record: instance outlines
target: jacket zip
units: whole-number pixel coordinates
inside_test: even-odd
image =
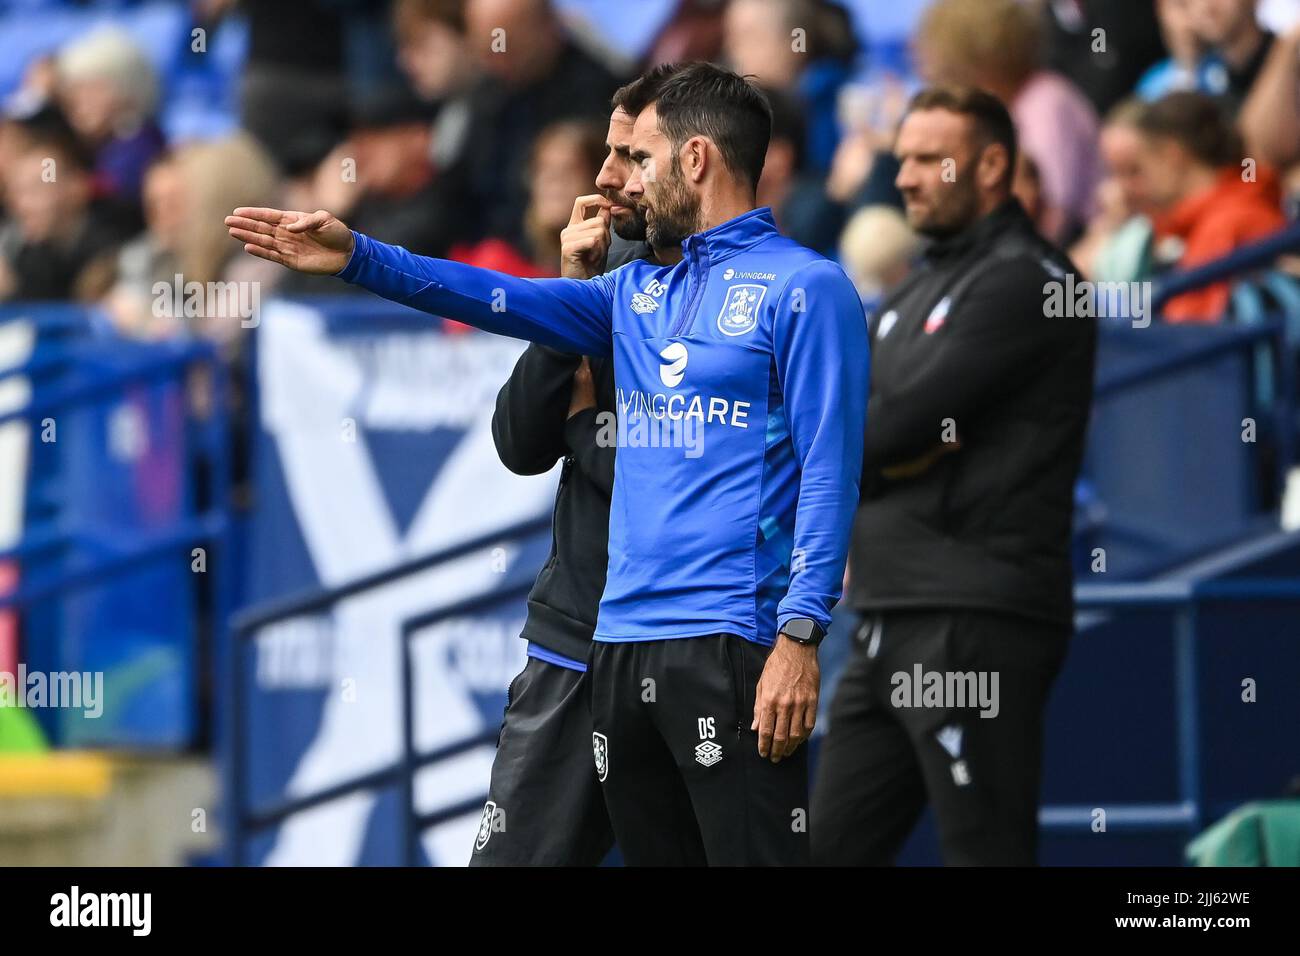
[[[669,337],[676,337],[691,327],[701,298],[707,274],[707,253],[696,253],[690,256],[688,271],[688,292],[687,303],[682,316],[670,330]]]
[[[551,555],[547,565],[553,566],[558,564],[558,544],[556,528],[558,517],[558,508],[570,470],[574,460],[573,455],[566,455],[563,461],[552,514],[552,544]]]

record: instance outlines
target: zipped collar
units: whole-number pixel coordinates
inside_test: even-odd
[[[712,264],[723,260],[741,252],[768,238],[779,235],[771,209],[765,206],[756,208],[706,230],[688,237],[683,243],[683,256],[689,259],[704,258]]]

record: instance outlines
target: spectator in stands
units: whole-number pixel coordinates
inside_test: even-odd
[[[825,174],[841,135],[836,116],[838,94],[852,70],[858,50],[848,15],[843,7],[825,0],[731,0],[724,15],[723,53],[726,60],[739,74],[752,76],[762,85],[791,97],[799,105],[805,116],[808,165],[811,170]]]
[[[1212,74],[1210,92],[1216,95],[1230,116],[1236,116],[1260,73],[1275,39],[1273,34],[1259,24],[1256,14],[1258,0],[1197,0],[1194,4],[1196,30],[1202,41],[1222,66]]]
[[[860,208],[848,221],[839,242],[839,258],[862,299],[865,311],[869,313],[906,278],[914,260],[921,250],[921,241],[908,224],[902,213],[892,206],[878,205]]]
[[[1245,139],[1249,155],[1280,168],[1300,162],[1300,28],[1296,28],[1279,37],[1274,43],[1239,114],[1239,125]]]
[[[111,257],[122,236],[93,197],[94,187],[90,161],[79,141],[51,130],[35,133],[2,169],[8,217],[0,231],[0,300],[10,301],[95,298],[101,295],[111,273]]]
[[[245,272],[245,258],[230,251],[229,242],[215,242],[212,223],[221,221],[220,210],[233,203],[250,206],[275,194],[278,173],[273,161],[250,134],[241,133],[224,140],[187,144],[152,164],[145,178],[144,195],[145,232],[122,248],[116,259],[115,283],[103,302],[120,332],[135,338],[156,339],[191,333],[225,345],[234,343],[243,328],[236,313],[193,316],[173,315],[171,291],[178,274],[184,282],[257,281],[257,272]],[[170,291],[163,297],[156,295],[155,284],[164,283]]]
[[[836,237],[854,211],[871,206],[888,206],[902,211],[903,202],[895,184],[899,166],[893,154],[894,135],[909,97],[903,82],[885,77],[868,84],[846,84],[840,91],[838,115],[844,134],[834,152],[828,172],[823,177],[807,167],[791,188],[778,191],[785,196],[776,215],[785,233],[827,256],[835,255]],[[768,92],[773,106],[773,139],[764,173],[769,198],[776,192],[769,183],[782,171],[782,144],[803,128],[797,104],[777,92]]]
[[[1152,267],[1151,256],[1152,226],[1146,213],[1148,206],[1142,187],[1141,157],[1144,139],[1137,123],[1144,108],[1142,101],[1134,98],[1117,105],[1106,117],[1100,144],[1106,173],[1097,190],[1096,212],[1083,236],[1070,250],[1071,259],[1086,277],[1095,281],[1129,282],[1148,279]]]
[[[423,191],[425,227],[433,233],[422,237],[421,252],[430,255],[445,255],[453,241],[462,241],[478,234],[480,214],[471,200],[474,172],[468,168],[467,146],[473,122],[473,93],[482,81],[482,71],[466,40],[465,3],[461,0],[396,0],[391,14],[399,63],[416,94],[430,105],[433,114],[424,147],[432,176]],[[402,239],[387,240],[407,245]]]
[[[1105,113],[1130,93],[1146,69],[1165,55],[1156,13],[1151,0],[1057,0],[1040,4],[1045,22],[1046,65],[1067,78],[1086,96],[1099,114]],[[1171,0],[1156,0],[1155,7],[1168,4]],[[1173,0],[1185,5],[1191,0]]]
[[[392,113],[371,111],[367,116],[358,117],[358,127],[323,160],[304,189],[306,196],[301,203],[312,208],[340,208],[356,226],[386,237],[384,241],[400,244],[422,255],[442,255],[465,230],[464,219],[471,215],[452,183],[437,177],[431,154],[432,128],[425,114],[408,112],[405,104],[394,101]]]
[[[542,130],[534,143],[528,173],[532,189],[524,216],[523,243],[512,243],[494,236],[473,245],[454,248],[451,257],[469,264],[531,278],[560,276],[561,254],[560,233],[570,223],[575,197],[586,194],[599,173],[607,152],[603,128],[596,124],[574,120],[558,122]]]
[[[846,216],[846,207],[826,195],[822,177],[806,169],[805,128],[798,104],[779,91],[767,91],[772,112],[772,132],[757,192],[757,205],[770,207],[781,231],[798,242],[829,256],[834,256],[836,244]]]
[[[10,169],[20,155],[49,138],[77,150],[82,156],[86,153],[67,119],[51,98],[16,96],[6,100],[4,112],[0,119],[0,171]],[[8,200],[3,194],[4,179],[0,175],[0,199]]]
[[[895,78],[884,77],[871,84],[848,84],[840,93],[840,114],[844,135],[837,148],[825,181],[825,191],[828,198],[849,210],[874,205],[887,205],[902,210],[903,200],[894,183],[900,167],[893,153],[894,138],[909,98],[905,84]]]
[[[296,0],[290,4],[275,0],[242,0],[241,10],[248,20],[249,49],[241,87],[241,122],[288,176],[298,176],[314,168],[346,134],[349,111],[346,80],[344,18],[339,3],[328,0]],[[220,5],[233,6],[234,0],[221,0]]]
[[[523,212],[528,200],[526,169],[533,140],[540,129],[564,119],[584,119],[603,122],[607,119],[609,99],[619,82],[610,69],[575,43],[569,36],[549,0],[468,0],[465,10],[467,43],[488,76],[475,90],[470,101],[471,122],[463,158],[470,177],[469,188],[475,207],[475,219],[466,225],[480,235],[511,239],[521,234]]]
[[[671,19],[665,24],[645,55],[644,60],[647,65],[682,63],[703,60],[712,62],[720,59],[723,39],[723,5],[716,0],[678,0],[677,8]]]
[[[93,33],[64,47],[57,56],[57,96],[64,112],[81,139],[93,151],[96,194],[120,200],[139,224],[137,213],[144,171],[165,148],[164,136],[154,119],[158,104],[158,82],[153,66],[130,37],[121,29],[109,28]]]
[[[478,62],[468,47],[465,37],[464,0],[394,0],[392,19],[399,64],[417,94],[429,101],[442,105],[452,102],[472,88],[479,75]]]
[[[994,93],[1007,105],[1016,122],[1021,148],[1035,161],[1041,174],[1044,205],[1043,223],[1048,238],[1060,243],[1075,237],[1088,219],[1101,166],[1097,152],[1098,120],[1090,103],[1075,87],[1058,74],[1042,68],[1042,35],[1037,13],[1017,0],[938,0],[923,13],[914,42],[920,74],[930,83],[952,83],[979,87]]]
[[[1174,265],[1183,269],[1206,263],[1279,229],[1286,222],[1280,209],[1281,195],[1278,175],[1268,166],[1242,161],[1241,143],[1214,100],[1196,92],[1174,93],[1144,107],[1136,123],[1142,135],[1140,162],[1143,195],[1154,209],[1156,267]],[[1229,302],[1229,283],[1219,283],[1178,296],[1166,303],[1164,316],[1170,322],[1212,322],[1221,319]]]
[[[1213,89],[1216,77],[1222,77],[1222,68],[1215,57],[1207,57],[1207,48],[1197,29],[1196,5],[1201,0],[1156,0],[1155,7],[1161,33],[1168,56],[1148,69],[1136,84],[1136,94],[1144,99],[1153,100],[1172,92],[1186,90],[1209,92]]]

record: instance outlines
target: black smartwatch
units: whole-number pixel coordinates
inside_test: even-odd
[[[825,636],[825,632],[814,620],[807,618],[795,618],[787,621],[784,626],[780,628],[780,632],[796,642],[806,646],[818,646]]]

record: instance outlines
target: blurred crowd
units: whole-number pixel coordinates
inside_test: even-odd
[[[631,75],[658,62],[710,58],[757,78],[772,98],[775,128],[758,196],[788,235],[842,261],[869,307],[901,279],[920,244],[901,216],[891,138],[910,93],[926,82],[983,86],[1008,103],[1023,142],[1015,190],[1042,232],[1069,250],[1082,275],[1095,280],[1129,282],[1214,259],[1294,220],[1300,195],[1300,2],[1280,0],[897,0],[914,13],[906,68],[881,68],[860,38],[870,35],[873,3],[820,0],[682,0],[635,63],[547,0],[296,0],[195,0],[188,7],[198,35],[233,17],[247,20],[248,47],[238,81],[239,131],[219,138],[168,140],[158,116],[168,91],[149,58],[123,29],[102,25],[25,64],[22,84],[6,96],[0,131],[0,298],[11,301],[65,299],[99,303],[122,334],[146,338],[196,333],[228,342],[240,324],[171,315],[154,291],[160,282],[260,281],[263,291],[345,293],[340,283],[287,273],[246,256],[226,237],[221,217],[239,204],[331,210],[355,228],[414,250],[529,276],[557,275],[560,237],[577,195],[591,192],[602,160],[610,94]],[[1233,314],[1231,289],[1223,284],[1171,300],[1168,321],[1220,321]]]

